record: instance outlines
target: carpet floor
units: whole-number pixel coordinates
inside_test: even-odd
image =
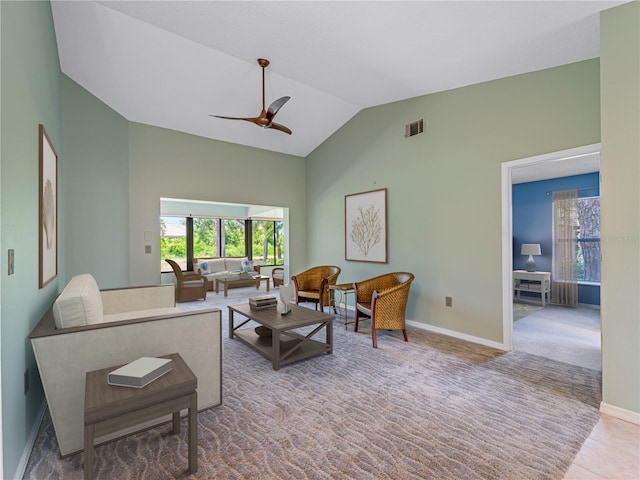
[[[521,351],[541,356],[565,363],[581,366],[595,370],[601,370],[601,337],[600,314],[599,310],[587,307],[579,306],[575,308],[554,305],[538,306],[526,305],[517,309],[518,304],[514,304],[514,321],[513,334],[514,350]],[[518,311],[519,319],[515,316]]]
[[[561,479],[599,418],[600,371],[519,351],[505,352],[410,328],[406,344],[398,332],[379,332],[378,349],[372,349],[369,324],[364,322],[358,334],[338,323],[334,327],[334,353],[298,362],[274,372],[269,361],[228,335],[226,304],[243,302],[255,289],[230,289],[228,299],[210,292],[207,301],[180,305],[190,310],[215,304],[223,309],[223,405],[198,413],[198,473],[187,475],[186,420],[179,435],[170,435],[167,424],[95,448],[95,479],[105,479],[393,479]],[[82,454],[60,458],[50,417],[45,414],[24,479],[83,479]]]

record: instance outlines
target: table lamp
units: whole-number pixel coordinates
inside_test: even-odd
[[[536,272],[536,266],[535,261],[533,257],[535,255],[541,255],[541,251],[540,244],[522,244],[521,250],[521,254],[529,256],[526,262],[526,270],[529,272]]]

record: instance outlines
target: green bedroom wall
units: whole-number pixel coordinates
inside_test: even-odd
[[[640,3],[636,1],[602,12],[601,17],[601,79],[602,129],[601,182],[602,200],[601,213],[602,289],[601,298],[602,334],[603,405],[612,406],[637,413],[636,422],[640,421],[640,300],[638,294],[640,290],[640,41]]]
[[[133,286],[160,282],[159,231],[160,197],[170,198],[285,207],[289,208],[288,228],[289,236],[296,241],[285,243],[291,264],[290,268],[294,271],[306,262],[306,236],[307,222],[305,202],[305,160],[301,158],[199,137],[171,130],[131,122],[129,137],[130,143],[129,160],[130,204],[129,208],[130,232],[130,275]],[[144,254],[144,245],[149,242],[152,247],[152,254]],[[145,241],[145,232],[151,232],[151,242]]]
[[[501,240],[501,162],[600,142],[599,61],[595,59],[420,97],[367,109],[361,112],[307,157],[307,216],[314,221],[309,222],[309,264],[337,264],[343,269],[338,282],[350,282],[390,271],[411,271],[417,277],[412,285],[406,317],[429,326],[498,343],[502,343]],[[344,261],[344,195],[384,187],[388,189],[388,264],[378,264]],[[404,138],[404,124],[425,117],[425,134]],[[453,296],[453,307],[445,307],[445,296]]]
[[[0,90],[1,116],[1,148],[0,152],[1,184],[0,216],[1,228],[1,342],[2,418],[3,442],[3,478],[13,478],[37,419],[44,397],[28,335],[57,295],[62,261],[60,253],[64,244],[64,231],[59,231],[58,243],[59,249],[58,278],[40,290],[38,286],[38,220],[39,144],[38,125],[43,123],[59,157],[59,166],[64,163],[61,127],[60,84],[60,70],[51,10],[49,2],[13,2],[1,1],[0,6],[0,61],[2,65],[2,77]],[[15,274],[8,276],[6,262],[8,249],[15,249]],[[23,392],[23,377],[25,370],[29,370],[30,388],[26,397]]]
[[[60,168],[61,204],[65,217],[65,281],[80,273],[92,273],[101,289],[129,286],[129,183],[128,142],[129,122],[65,75],[62,75],[62,122],[66,147],[64,164]]]

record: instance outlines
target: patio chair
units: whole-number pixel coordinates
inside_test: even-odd
[[[272,281],[274,288],[278,286],[280,286],[284,285],[284,268],[280,267],[277,267],[272,269]]]
[[[205,301],[208,287],[208,280],[204,277],[198,274],[193,273],[185,274],[182,271],[180,266],[174,261],[169,259],[164,259],[172,268],[176,278],[175,298],[176,302],[184,302],[202,299]]]
[[[401,330],[405,341],[408,341],[405,326],[405,311],[411,282],[414,280],[414,275],[407,272],[393,272],[359,282],[354,282],[355,300],[356,306],[354,332],[357,332],[360,318],[367,317],[371,319],[371,328],[373,347],[377,349],[377,336],[376,331],[380,329],[391,330]]]

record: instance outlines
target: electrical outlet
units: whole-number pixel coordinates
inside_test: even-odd
[[[29,371],[27,368],[24,373],[24,395],[27,395],[29,388]]]
[[[448,307],[452,307],[452,297],[448,296],[446,296],[445,299],[445,306]]]
[[[152,253],[152,249],[151,245],[145,245],[145,254],[150,254]]]

